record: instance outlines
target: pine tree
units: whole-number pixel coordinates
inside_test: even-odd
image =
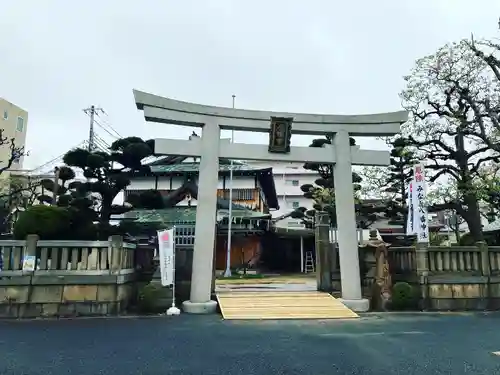
[[[313,228],[315,212],[320,210],[328,213],[330,218],[330,225],[335,228],[337,227],[337,220],[335,206],[335,184],[333,176],[334,164],[305,163],[304,168],[310,170],[316,171],[319,175],[314,184],[306,184],[301,186],[305,198],[312,199],[314,202],[312,210],[307,210],[302,207],[292,213],[292,217],[297,218],[302,218],[306,227]],[[378,219],[377,213],[381,212],[383,208],[377,206],[372,204],[363,203],[359,198],[362,179],[358,173],[352,171],[352,180],[355,199],[355,208],[358,227],[363,229],[367,228]],[[329,136],[321,139],[315,139],[309,147],[321,147],[331,144],[332,139]],[[350,137],[350,142],[351,146],[355,146],[355,140]]]
[[[413,174],[412,167],[419,162],[414,152],[409,149],[409,144],[408,140],[402,137],[397,137],[390,143],[392,147],[390,160],[389,173],[387,180],[387,186],[385,191],[393,195],[392,199],[388,203],[386,211],[386,215],[389,219],[389,224],[402,226],[405,229],[407,214],[408,216],[407,200],[408,194],[407,189]]]

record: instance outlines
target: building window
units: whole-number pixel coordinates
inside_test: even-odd
[[[299,184],[299,180],[292,180],[292,186],[298,186]]]
[[[4,120],[8,120],[8,112],[9,111],[5,110],[3,112],[3,118]]]
[[[16,130],[19,132],[23,132],[24,130],[24,119],[22,117],[18,117],[17,119],[17,123]]]
[[[297,201],[293,201],[292,204],[292,208],[295,208],[293,209],[299,208],[299,202]]]
[[[232,192],[232,199],[235,200],[245,200],[249,201],[254,200],[254,189],[234,189],[233,187]],[[227,190],[222,190],[219,194],[219,196],[221,196],[225,199],[229,199],[229,189],[225,189]]]

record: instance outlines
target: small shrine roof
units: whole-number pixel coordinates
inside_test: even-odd
[[[125,214],[125,219],[133,220],[139,223],[148,223],[158,222],[168,224],[194,224],[196,221],[196,206],[191,207],[183,206],[177,206],[171,208],[152,210],[133,210]],[[271,215],[260,212],[257,212],[246,209],[232,209],[232,217],[236,219],[236,221],[246,219],[267,219]],[[226,209],[219,209],[217,212],[217,219],[220,223],[225,217],[228,217],[228,213]]]
[[[160,156],[146,163],[150,167],[152,174],[158,173],[165,174],[183,172],[181,173],[190,172],[199,172],[199,158],[192,158],[195,160],[186,162],[187,157],[175,156]],[[262,168],[254,167],[240,161],[233,160],[232,167],[233,171],[254,171],[256,172],[264,170]],[[221,158],[219,161],[219,171],[231,171],[231,161],[227,159]]]

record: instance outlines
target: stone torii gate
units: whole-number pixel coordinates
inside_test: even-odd
[[[338,218],[338,238],[341,275],[342,302],[354,311],[368,311],[369,301],[362,298],[352,179],[352,165],[371,165],[384,166],[389,165],[389,151],[362,150],[357,146],[350,146],[349,136],[391,136],[399,133],[401,124],[407,121],[408,115],[406,111],[368,115],[331,115],[271,112],[209,106],[179,101],[134,90],[135,101],[138,109],[143,111],[146,121],[197,127],[202,127],[202,137],[190,140],[155,139],[154,153],[183,156],[200,157],[199,189],[196,216],[195,241],[193,258],[190,300],[183,303],[184,310],[189,313],[210,313],[216,310],[217,303],[211,300],[211,288],[213,273],[213,256],[215,236],[219,158],[249,160],[330,163],[334,163],[335,201]],[[267,145],[233,143],[220,139],[220,129],[270,133],[271,117],[293,118],[293,134],[320,135],[333,135],[333,145],[324,148],[291,147],[288,153],[270,153]]]

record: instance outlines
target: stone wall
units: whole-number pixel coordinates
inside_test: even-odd
[[[118,314],[124,312],[132,295],[132,288],[131,284],[115,285],[87,285],[0,285],[0,318],[21,318],[54,317],[93,316]]]
[[[119,314],[125,312],[135,292],[134,245],[125,243],[120,236],[111,236],[108,241],[38,241],[37,236],[28,236],[27,241],[0,241],[0,246],[3,251],[3,268],[0,272],[0,318],[66,317]],[[35,256],[38,264],[34,271],[23,268],[23,259],[31,255]]]
[[[475,246],[457,247],[459,246],[445,247],[424,246],[414,247],[389,247],[389,263],[393,283],[400,281],[407,282],[415,288],[420,298],[420,307],[425,310],[438,310],[442,311],[463,310],[500,310],[500,247],[488,247],[481,242]],[[374,279],[375,261],[373,249],[360,248],[360,268],[364,295],[370,298]],[[338,266],[338,251],[333,249],[334,257],[332,280],[334,290],[340,290],[340,270]]]

